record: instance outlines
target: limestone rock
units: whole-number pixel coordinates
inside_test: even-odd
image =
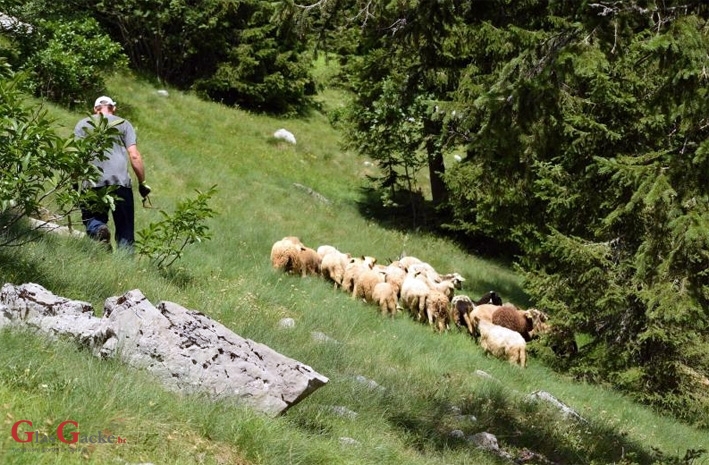
[[[544,401],[550,404],[559,409],[566,418],[571,418],[585,423],[588,421],[584,418],[573,409],[555,397],[551,394],[545,391],[533,391],[529,396],[530,399],[535,401],[540,400]]]
[[[198,312],[189,310],[170,302],[160,302],[156,308],[136,289],[120,297],[109,298],[106,302],[107,321],[104,330],[116,337],[115,349],[127,363],[144,368],[158,375],[165,383],[185,392],[206,392],[215,397],[236,397],[256,406],[261,410],[274,414],[282,412],[328,382],[327,378],[317,373],[310,367],[280,354],[262,344],[240,337],[221,324]]]
[[[54,295],[38,284],[31,283],[20,286],[5,284],[0,290],[0,327],[8,325],[21,324],[46,334],[52,337],[63,336],[68,336],[83,346],[93,344],[93,337],[101,325],[101,320],[93,315],[93,307],[87,302],[75,301]]]
[[[275,415],[283,412],[329,381],[327,377],[316,372],[310,367],[283,355],[262,344],[242,338],[221,324],[196,311],[186,309],[175,303],[162,302],[155,306],[138,290],[132,290],[123,295],[106,299],[103,318],[94,317],[91,304],[56,296],[39,285],[30,283],[19,286],[7,284],[0,289],[0,327],[8,325],[24,325],[51,336],[68,336],[100,357],[117,357],[131,366],[147,370],[157,376],[167,387],[186,393],[205,393],[214,398],[234,398],[270,415]]]

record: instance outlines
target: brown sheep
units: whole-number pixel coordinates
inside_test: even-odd
[[[398,294],[398,289],[395,284],[388,282],[380,282],[374,288],[372,294],[372,299],[379,307],[383,315],[387,315],[391,317],[395,316],[397,312]]]
[[[475,305],[465,321],[466,321],[466,326],[468,325],[473,328],[471,334],[476,341],[479,336],[479,332],[475,323],[475,317],[480,321],[486,321],[492,323],[492,318],[493,314],[500,306],[492,304],[483,304],[481,305]]]
[[[376,285],[385,281],[385,274],[378,267],[373,269],[366,269],[360,272],[355,278],[352,293],[352,299],[361,298],[364,300],[369,303],[373,302],[372,293]]]
[[[510,304],[505,304],[493,312],[492,319],[492,323],[508,328],[521,334],[527,342],[548,330],[548,326],[546,322],[549,318],[546,314],[536,309],[520,310]]]
[[[298,259],[299,251],[303,245],[299,238],[294,236],[287,236],[280,240],[275,242],[272,247],[270,257],[273,268],[281,270],[285,272],[292,272]]]
[[[298,251],[297,257],[294,263],[293,272],[304,277],[308,275],[320,275],[320,270],[321,258],[314,249],[302,245]]]
[[[362,271],[373,268],[376,263],[376,258],[368,256],[363,256],[359,257],[352,257],[345,268],[341,287],[343,291],[350,293],[353,291],[355,281],[357,277]]]
[[[423,306],[430,325],[439,332],[444,332],[449,326],[449,310],[450,300],[442,291],[430,290],[424,297]]]

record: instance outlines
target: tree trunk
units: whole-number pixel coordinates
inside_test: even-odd
[[[443,158],[438,141],[440,133],[440,127],[430,120],[424,121],[424,129],[426,136],[426,149],[428,161],[429,174],[432,200],[435,207],[446,201],[447,195],[447,190],[443,178],[445,171],[445,167]]]
[[[445,202],[447,195],[447,190],[443,179],[443,175],[445,172],[445,167],[442,154],[440,152],[430,153],[429,151],[428,162],[433,205],[437,206]]]

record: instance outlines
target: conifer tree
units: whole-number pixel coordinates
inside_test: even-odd
[[[468,153],[467,163],[448,177],[451,194],[452,226],[473,235],[485,235],[517,248],[531,297],[554,316],[555,323],[573,329],[584,343],[570,366],[573,373],[582,378],[608,382],[635,394],[638,398],[705,426],[709,403],[702,395],[709,371],[707,328],[707,269],[709,265],[707,166],[709,37],[705,5],[666,3],[645,9],[630,1],[607,6],[585,4],[572,14],[551,8],[535,22],[486,23],[490,37],[503,36],[508,47],[490,47],[486,63],[498,63],[497,67],[471,69],[461,82],[456,102],[470,115],[462,127]]]

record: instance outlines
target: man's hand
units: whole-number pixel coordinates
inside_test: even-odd
[[[143,183],[140,183],[138,189],[143,201],[145,201],[147,197],[148,197],[152,190],[145,182],[141,182]]]

